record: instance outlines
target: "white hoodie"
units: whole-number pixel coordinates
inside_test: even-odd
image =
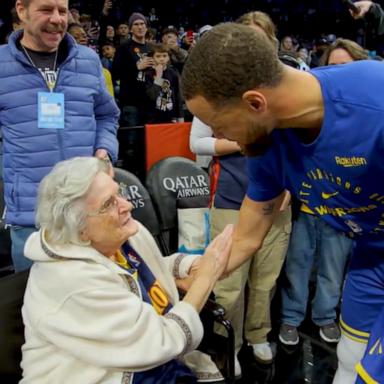
[[[129,242],[150,268],[174,306],[166,316],[159,316],[151,305],[142,301],[140,288],[134,277],[91,247],[74,245],[52,247],[45,242],[42,231],[32,234],[25,246],[25,255],[34,261],[29,277],[22,310],[26,341],[22,348],[23,356],[22,362],[23,378],[20,383],[53,384],[130,383],[134,372],[150,369],[195,349],[202,338],[203,330],[199,315],[191,305],[179,301],[174,276],[185,277],[194,257],[177,254],[167,257],[162,256],[153,238],[141,224],[138,233],[130,238]]]

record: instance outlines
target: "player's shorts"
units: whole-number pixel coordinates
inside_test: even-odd
[[[384,249],[377,249],[370,247],[363,243],[357,243],[354,248],[343,291],[341,309],[341,315],[340,324],[342,332],[349,338],[355,341],[363,343],[367,343],[372,328],[381,311],[384,307]]]
[[[370,336],[365,354],[361,362],[356,365],[358,376],[356,384],[364,383],[373,384],[384,383],[384,353],[383,355],[384,347],[384,307],[372,328]]]

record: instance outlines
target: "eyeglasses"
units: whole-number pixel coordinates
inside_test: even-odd
[[[118,206],[118,199],[121,199],[128,200],[129,196],[127,187],[125,184],[121,183],[122,184],[119,184],[118,192],[114,195],[104,202],[98,210],[88,212],[86,216],[96,216],[105,214],[111,212],[111,210]]]

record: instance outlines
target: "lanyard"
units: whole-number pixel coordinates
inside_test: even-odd
[[[52,92],[56,82],[56,79],[47,79],[47,78],[43,76],[48,88],[49,88],[50,92]],[[38,69],[32,59],[25,47],[21,44],[21,46],[25,54],[34,68]],[[58,48],[56,51],[53,67],[53,71],[54,73],[56,72],[56,68],[58,55]]]

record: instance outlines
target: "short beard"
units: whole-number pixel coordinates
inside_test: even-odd
[[[272,140],[269,134],[266,125],[265,127],[260,125],[252,124],[252,125],[247,136],[248,136],[250,143],[242,146],[242,152],[245,156],[252,157],[263,155],[268,149],[271,146]]]

